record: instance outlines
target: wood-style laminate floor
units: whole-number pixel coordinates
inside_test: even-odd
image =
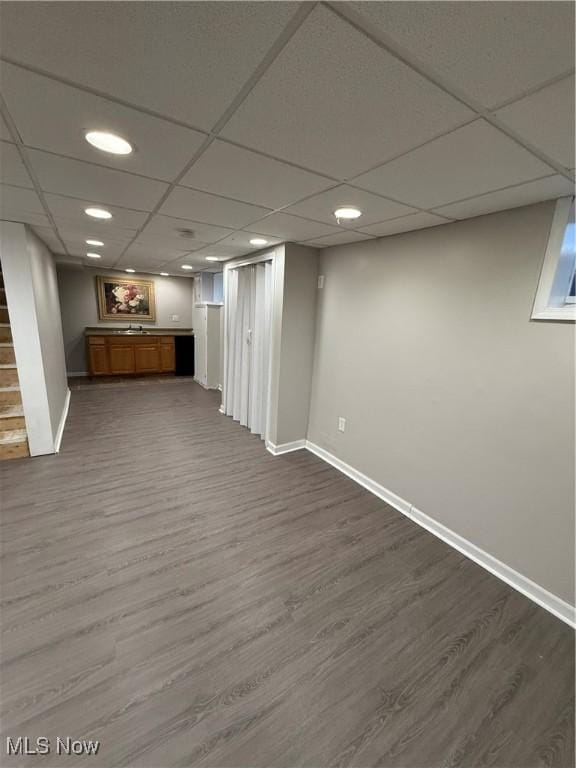
[[[83,388],[74,391],[61,454],[2,464],[2,686],[3,734],[0,763],[4,766],[258,766],[272,768],[341,766],[411,768],[450,766],[573,766],[574,644],[569,628],[311,454],[302,451],[275,458],[266,452],[261,441],[217,411],[219,396],[185,381]],[[5,736],[50,737],[55,750],[57,737],[100,740],[98,755],[7,757]]]

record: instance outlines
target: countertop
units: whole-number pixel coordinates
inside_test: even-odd
[[[85,327],[85,335],[110,336],[119,336],[125,335],[134,336],[148,336],[152,335],[159,336],[193,336],[193,329],[179,328],[167,328],[151,327],[149,328],[143,327],[142,331],[133,328],[128,334],[128,326],[121,327]]]

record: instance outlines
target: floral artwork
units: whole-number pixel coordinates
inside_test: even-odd
[[[139,320],[155,320],[154,283],[151,281],[122,279],[97,276],[99,315],[101,320],[126,320],[130,321]]]

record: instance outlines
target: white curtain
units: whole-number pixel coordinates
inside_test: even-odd
[[[270,369],[272,298],[272,262],[261,262],[230,270],[228,275],[227,298],[227,368],[225,400],[225,413],[264,438],[266,434]]]

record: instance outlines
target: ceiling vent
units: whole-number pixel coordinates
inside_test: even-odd
[[[180,236],[181,237],[187,239],[191,239],[195,238],[195,232],[193,229],[187,228],[177,228],[176,230]]]

